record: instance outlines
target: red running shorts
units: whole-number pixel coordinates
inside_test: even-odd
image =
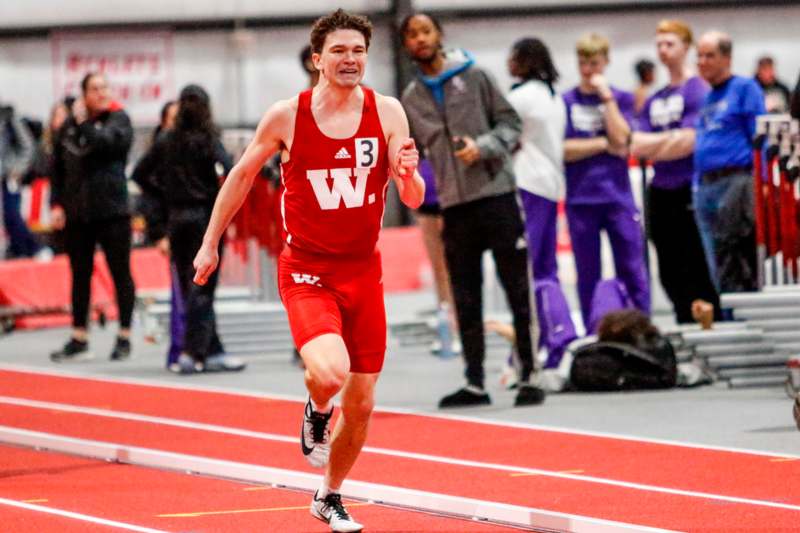
[[[377,251],[370,257],[357,259],[329,257],[299,252],[287,246],[278,259],[278,286],[281,298],[286,309],[295,346],[300,349],[309,341],[323,334],[335,334],[343,337],[349,356],[351,373],[377,373],[382,369],[386,348],[386,317],[383,293],[381,258]]]

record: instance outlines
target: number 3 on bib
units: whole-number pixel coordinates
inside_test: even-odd
[[[355,141],[356,165],[357,168],[372,168],[376,166],[378,159],[378,138],[356,138]]]

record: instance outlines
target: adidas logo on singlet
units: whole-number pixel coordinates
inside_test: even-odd
[[[344,146],[335,154],[335,159],[346,159],[351,158],[351,156]]]

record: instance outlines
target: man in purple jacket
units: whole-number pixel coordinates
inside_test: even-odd
[[[588,329],[592,295],[601,277],[601,259],[600,232],[605,229],[612,248],[616,273],[637,308],[646,313],[650,312],[650,297],[648,280],[644,263],[644,245],[639,213],[634,203],[629,177],[627,157],[631,131],[630,124],[634,109],[633,94],[610,87],[603,74],[608,62],[609,43],[607,39],[597,34],[590,34],[581,38],[576,45],[581,78],[580,84],[563,95],[567,110],[566,140],[564,145],[567,183],[566,211],[578,278],[578,292],[584,323]]]

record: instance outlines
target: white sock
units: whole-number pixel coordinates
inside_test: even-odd
[[[325,498],[328,494],[332,492],[337,492],[331,490],[327,482],[323,480],[323,481],[320,487],[317,492],[317,499],[321,500]]]
[[[311,398],[310,400],[312,408],[315,412],[322,413],[327,413],[331,410],[332,403],[330,399],[325,405],[319,405]]]

